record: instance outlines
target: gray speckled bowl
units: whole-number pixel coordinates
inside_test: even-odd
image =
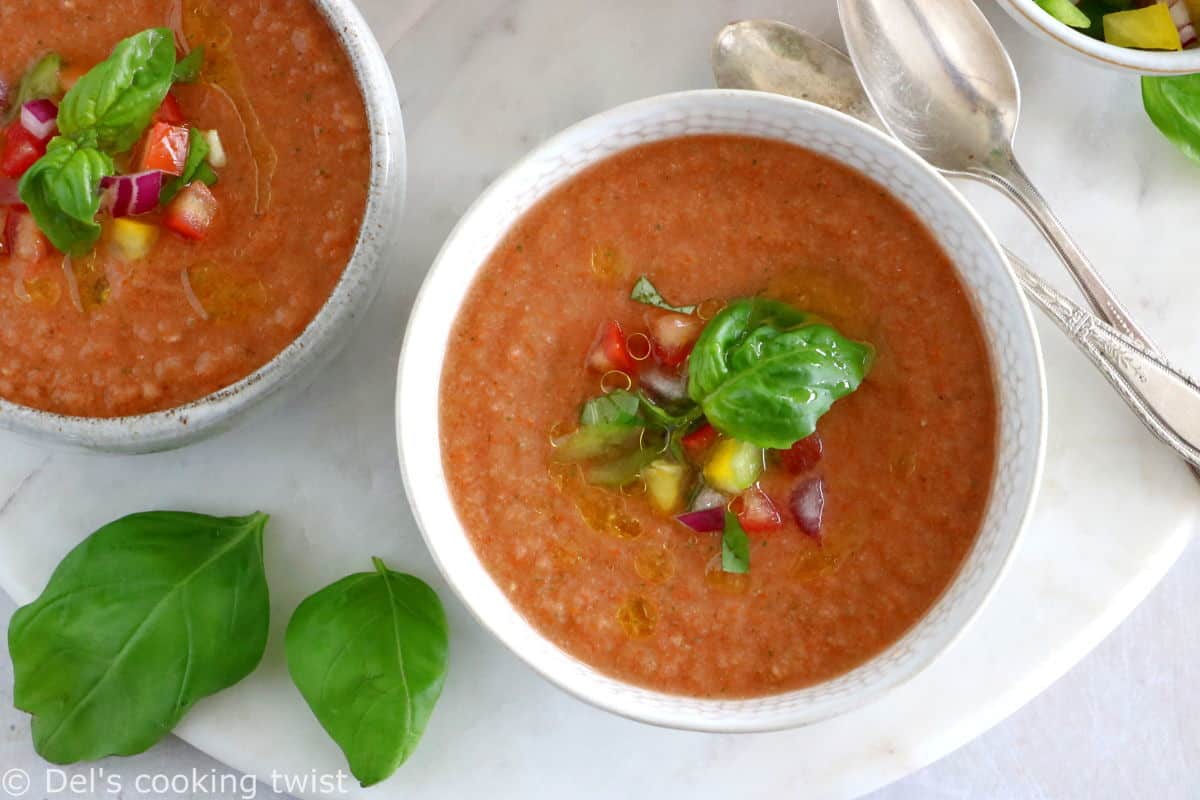
[[[179,447],[228,429],[250,409],[302,385],[339,351],[372,301],[382,281],[391,234],[403,209],[406,177],[404,135],[400,105],[386,61],[367,23],[351,0],[311,0],[327,19],[347,52],[365,99],[371,140],[372,168],[364,219],[353,255],[329,299],[301,335],[267,364],[235,384],[184,406],[164,411],[118,418],[93,418],[58,415],[0,400],[0,428],[49,445],[122,453],[146,453]]]

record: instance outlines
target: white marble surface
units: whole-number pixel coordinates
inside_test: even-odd
[[[410,144],[410,211],[390,283],[345,355],[304,394],[251,427],[178,453],[130,459],[52,454],[0,436],[0,582],[19,603],[32,598],[68,547],[102,522],[135,510],[165,506],[234,513],[258,506],[274,514],[266,551],[275,607],[274,633],[263,668],[244,684],[201,704],[181,727],[180,735],[227,763],[256,774],[334,772],[342,763],[284,675],[280,638],[287,615],[305,593],[380,556],[442,587],[404,505],[390,433],[391,385],[406,308],[440,241],[478,190],[535,142],[583,116],[638,96],[711,84],[705,59],[710,38],[723,22],[744,16],[777,16],[838,39],[832,0],[748,2],[623,2],[362,0],[389,54],[405,108]],[[851,796],[876,789],[955,750],[1020,707],[1080,659],[1140,601],[1182,551],[1197,525],[1197,486],[1132,420],[1081,358],[1048,326],[1043,326],[1051,394],[1050,459],[1037,517],[1000,589],[973,629],[930,671],[884,700],[851,715],[803,730],[755,736],[708,736],[647,728],[586,707],[545,684],[483,634],[452,596],[445,595],[454,632],[452,668],[445,695],[419,751],[392,781],[366,796],[467,797],[610,796],[622,789],[648,796]],[[1134,78],[1089,69],[1036,45],[986,2],[1025,79],[1026,108],[1018,147],[1031,172],[1149,330],[1182,363],[1200,365],[1194,315],[1200,288],[1193,276],[1193,198],[1200,173],[1159,138],[1141,112]],[[1195,622],[1170,613],[1191,606],[1199,582],[1183,574],[1177,587],[1070,683],[955,758],[888,790],[896,796],[1181,796],[1197,784],[1194,688],[1179,665],[1195,662]],[[1005,242],[1066,285],[1035,233],[997,199],[974,186],[968,191]],[[211,773],[215,763],[174,742],[136,759],[104,763],[108,775]],[[0,693],[0,772],[18,764],[45,778],[27,743],[26,721]],[[78,796],[108,796],[102,783]],[[1131,735],[1131,719],[1153,734]],[[1052,766],[1077,776],[1050,778]],[[139,797],[132,784],[120,796]]]

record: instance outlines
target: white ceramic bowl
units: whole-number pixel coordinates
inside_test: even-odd
[[[998,4],[1025,28],[1044,40],[1053,42],[1066,51],[1091,62],[1110,68],[1143,74],[1176,75],[1200,72],[1200,48],[1181,51],[1147,51],[1118,47],[1093,38],[1060,22],[1042,9],[1032,0],[997,0]]]
[[[182,446],[227,429],[248,411],[301,386],[339,351],[379,290],[387,266],[386,255],[404,203],[406,174],[404,133],[399,102],[387,63],[366,21],[351,0],[309,0],[323,13],[348,55],[364,98],[369,127],[372,163],[366,207],[356,246],[343,274],[326,303],[300,336],[268,363],[239,382],[189,404],[165,411],[117,418],[85,418],[48,413],[0,399],[0,429],[12,431],[38,442],[61,447],[125,453],[153,452]]]
[[[1044,446],[1044,380],[1039,346],[1026,303],[993,236],[959,194],[922,161],[875,130],[821,106],[766,93],[713,90],[666,95],[629,104],[588,119],[546,142],[493,183],[464,215],[439,254],[415,303],[401,357],[397,401],[397,432],[404,480],[419,526],[443,574],[484,626],[542,675],[586,701],[628,717],[660,725],[710,731],[757,731],[800,725],[844,712],[909,679],[930,663],[969,623],[999,578],[1029,514],[1039,480]],[[999,446],[995,480],[983,528],[958,577],[929,614],[889,650],[847,674],[811,688],[748,700],[705,700],[659,693],[621,682],[572,657],[547,640],[518,613],[482,565],[459,522],[445,479],[439,445],[439,380],[452,323],[473,279],[503,235],[528,208],[555,186],[604,157],[645,142],[702,132],[746,134],[784,140],[823,153],[864,173],[890,189],[925,221],[957,266],[982,318],[997,373],[999,396]]]

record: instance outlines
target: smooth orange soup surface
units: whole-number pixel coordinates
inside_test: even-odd
[[[235,91],[203,82],[173,88],[190,125],[219,131],[229,160],[213,190],[220,204],[213,230],[203,242],[188,242],[164,230],[148,259],[128,264],[115,260],[102,240],[94,257],[73,262],[80,298],[76,305],[58,253],[31,265],[0,256],[0,398],[50,411],[85,416],[116,416],[171,408],[230,385],[269,361],[299,335],[329,297],[353,250],[365,204],[370,165],[369,139],[363,99],[346,56],[321,15],[307,0],[182,0],[183,9],[208,9],[233,32],[230,40],[245,92],[279,161],[270,181],[270,205],[261,209],[253,138],[231,99]],[[87,68],[105,59],[119,40],[145,29],[172,24],[172,0],[75,0],[68,4],[46,0],[0,1],[0,75],[14,85],[29,64],[50,50],[60,53],[68,66]],[[207,317],[202,318],[186,295],[183,272]]]
[[[995,450],[995,394],[985,342],[967,297],[947,257],[919,221],[887,191],[858,173],[805,149],[760,139],[717,136],[683,138],[643,146],[611,157],[561,186],[521,219],[479,274],[456,322],[441,384],[441,434],[444,463],[460,517],[488,570],[523,615],[565,650],[613,676],[658,690],[704,697],[755,696],[809,685],[850,670],[895,641],[927,611],[954,575],[977,534],[989,490]],[[645,308],[627,300],[632,283],[644,272],[676,303],[764,294],[823,316],[849,336],[874,343],[879,355],[865,383],[820,420],[826,500],[823,547],[799,532],[789,515],[784,530],[752,537],[751,571],[747,576],[720,572],[720,534],[696,534],[652,510],[644,497],[591,490],[551,460],[550,432],[576,420],[580,403],[598,392],[598,377],[584,369],[584,357],[599,323],[615,317],[629,330],[644,329]],[[786,499],[792,477],[773,469],[763,483],[771,496]]]

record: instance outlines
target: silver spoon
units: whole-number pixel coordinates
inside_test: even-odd
[[[1081,349],[1149,429],[1195,467],[1200,467],[1200,388],[1148,346],[1104,322],[1048,285],[1011,252],[1005,252],[1027,294],[1064,332]],[[718,33],[711,56],[716,83],[722,88],[760,90],[806,99],[844,112],[876,127],[884,127],[872,109],[848,57],[822,40],[784,23],[766,20],[751,20],[731,24]]]

